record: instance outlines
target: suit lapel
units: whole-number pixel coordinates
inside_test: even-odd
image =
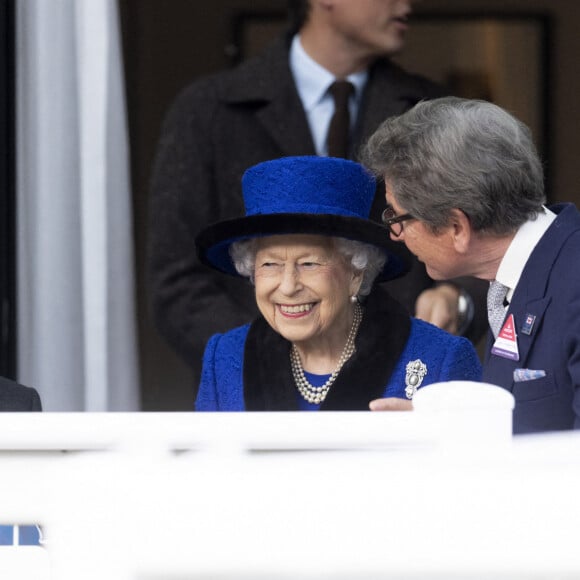
[[[567,216],[559,213],[559,208],[553,208],[559,215],[544,234],[532,252],[526,264],[513,296],[508,313],[514,315],[515,328],[517,336],[520,357],[517,366],[525,367],[533,343],[542,324],[542,320],[552,298],[547,293],[552,266],[555,262],[562,246],[572,230],[566,226]],[[528,316],[535,317],[531,331],[527,334],[522,331]]]
[[[522,273],[506,314],[506,321],[512,314],[514,319],[514,327],[518,349],[518,360],[516,361],[496,355],[491,352],[494,342],[490,332],[484,368],[483,379],[493,383],[498,381],[504,386],[511,389],[512,383],[511,377],[515,368],[525,368],[543,318],[551,299],[545,296],[551,262],[545,252],[552,254],[554,248],[541,248],[546,245],[540,242],[530,257]],[[531,331],[527,335],[523,330],[527,316],[535,317]],[[504,384],[509,376],[509,384]]]
[[[380,59],[374,64],[369,72],[369,79],[365,88],[361,102],[359,115],[354,132],[352,150],[355,154],[374,132],[387,118],[401,114],[411,108],[421,99],[443,96],[443,92],[431,83],[427,84],[405,72],[392,62],[386,59]]]
[[[236,106],[253,107],[256,111],[255,115],[257,120],[277,145],[283,155],[315,155],[315,149],[307,119],[290,70],[288,61],[289,55],[288,40],[280,38],[260,55],[246,62],[233,73],[224,95],[225,102]]]
[[[316,153],[312,137],[306,116],[301,101],[292,82],[284,86],[280,86],[280,91],[273,99],[259,110],[256,117],[278,146],[284,155],[315,155]]]
[[[572,219],[576,212],[566,212],[566,204],[549,208],[559,215],[542,237],[528,259],[511,301],[506,317],[513,313],[519,353],[519,361],[513,361],[491,354],[493,340],[489,340],[484,367],[483,380],[491,382],[498,382],[503,386],[511,389],[513,368],[526,368],[538,331],[542,325],[542,321],[552,298],[546,295],[550,279],[550,272],[559,252],[569,235],[578,229],[578,225]],[[529,334],[523,331],[528,316],[534,317],[533,325]],[[504,383],[509,376],[509,385]]]
[[[513,314],[519,356],[518,360],[514,361],[491,353],[494,342],[490,332],[483,376],[483,381],[494,383],[499,382],[505,387],[511,389],[512,381],[511,377],[515,368],[526,368],[532,348],[537,336],[537,331],[541,326],[544,315],[551,301],[550,297],[526,301],[518,300],[514,293],[514,298],[507,313],[506,318]],[[532,329],[529,334],[522,332],[527,316],[534,317]],[[499,377],[510,377],[509,384],[503,384],[507,382]]]
[[[517,335],[519,354],[519,360],[517,366],[522,368],[526,367],[529,354],[537,335],[537,329],[541,327],[543,318],[552,298],[548,297],[529,301],[524,304],[515,303],[510,310],[514,316],[515,328]],[[534,317],[531,333],[523,332],[526,319],[530,316]]]
[[[289,39],[280,38],[260,55],[243,63],[237,70],[233,71],[223,95],[224,101],[233,105],[256,107],[256,118],[280,149],[282,155],[316,155],[315,149],[307,119],[289,67]],[[355,158],[360,147],[386,118],[403,113],[423,98],[431,98],[444,95],[436,86],[410,75],[386,59],[381,59],[374,64],[369,73],[369,80],[364,91],[352,140],[351,157]]]

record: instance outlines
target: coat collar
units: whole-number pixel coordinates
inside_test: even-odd
[[[411,108],[422,99],[440,97],[445,94],[439,86],[419,76],[410,74],[387,58],[380,58],[370,68],[368,81],[364,90],[359,110],[360,111],[355,128],[353,138],[353,151],[357,151],[387,118],[402,114]]]
[[[365,305],[363,319],[355,344],[356,352],[344,366],[321,406],[321,410],[367,410],[370,401],[382,395],[409,337],[411,324],[409,316],[403,308],[382,289],[375,288]],[[273,330],[263,318],[259,318],[251,326],[246,342],[244,358],[244,395],[246,411],[287,411],[298,410],[298,397],[290,366],[290,343]]]
[[[289,52],[290,40],[286,37],[280,37],[270,45],[259,55],[244,62],[224,77],[220,92],[220,99],[230,107],[251,107],[255,109],[256,118],[279,146],[284,155],[315,155],[315,149],[307,119],[300,100],[289,65]],[[378,59],[369,70],[369,79],[364,90],[353,137],[352,152],[356,152],[367,139],[386,118],[403,113],[423,98],[442,96],[438,86],[417,76],[411,75],[387,59]]]
[[[257,56],[244,62],[225,77],[220,97],[228,107],[241,107],[254,112],[255,118],[278,146],[282,154],[288,156],[316,154],[307,118],[304,112],[289,66],[289,42],[287,38],[280,37]]]

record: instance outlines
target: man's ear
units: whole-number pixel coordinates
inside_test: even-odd
[[[450,225],[453,244],[456,251],[461,254],[465,254],[468,250],[470,243],[472,234],[471,223],[467,215],[462,210],[456,209],[451,210]]]

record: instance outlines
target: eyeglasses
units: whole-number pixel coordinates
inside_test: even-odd
[[[400,236],[404,229],[403,222],[412,219],[416,219],[410,214],[406,214],[397,216],[392,206],[388,205],[382,213],[381,219],[383,224],[389,228],[390,233],[396,237]]]

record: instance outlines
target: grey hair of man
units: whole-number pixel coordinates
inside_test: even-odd
[[[467,215],[474,231],[499,235],[512,233],[528,220],[536,217],[545,201],[543,168],[528,127],[502,108],[486,101],[446,97],[421,102],[401,116],[389,118],[376,130],[363,149],[362,162],[373,172],[385,180],[398,203],[404,210],[423,222],[435,232],[448,225],[451,209],[458,208]]]
[[[387,259],[386,254],[380,248],[361,242],[333,236],[334,248],[350,265],[355,272],[363,272],[363,277],[358,296],[367,296],[371,291],[375,280],[383,269]],[[235,267],[238,273],[254,282],[255,259],[258,248],[258,238],[236,241],[230,247],[229,252]]]

